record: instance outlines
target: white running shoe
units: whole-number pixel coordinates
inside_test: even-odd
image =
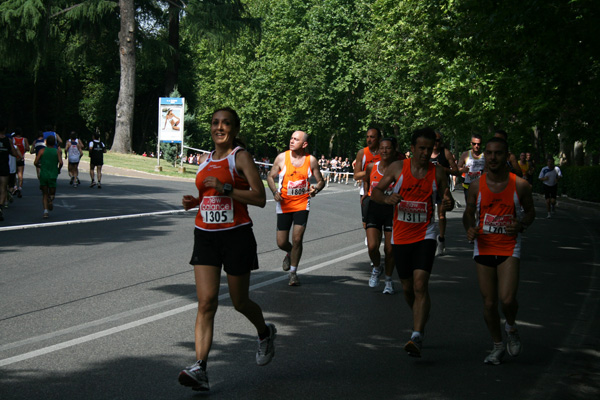
[[[392,295],[395,293],[392,280],[385,280],[385,287],[383,291],[383,294],[388,294]]]
[[[486,364],[495,365],[499,365],[504,355],[504,347],[503,345],[499,346],[494,345],[494,347],[489,355],[484,359],[484,363]]]
[[[383,272],[383,268],[376,269],[378,268],[373,268],[371,276],[369,280],[369,286],[372,288],[377,287],[379,283],[379,279]]]
[[[445,245],[445,241],[440,241],[440,235],[438,235],[437,238],[437,246],[435,256],[443,256],[445,253],[446,248]]]
[[[506,349],[509,355],[515,357],[519,355],[521,351],[521,344],[520,337],[518,332],[519,331],[515,329],[513,332],[507,332],[507,337],[508,337],[506,345]]]
[[[300,283],[296,272],[290,272],[289,275],[289,280],[288,285],[291,286],[300,286]]]
[[[180,372],[178,380],[181,385],[189,387],[196,391],[209,391],[209,386],[208,379],[206,371],[201,368],[199,362],[196,363],[186,368]]]
[[[256,361],[259,366],[263,366],[269,363],[272,359],[274,355],[275,351],[274,341],[276,337],[276,333],[277,331],[274,324],[270,323],[266,323],[267,326],[270,332],[268,337],[262,340],[258,339],[258,349],[256,355]]]

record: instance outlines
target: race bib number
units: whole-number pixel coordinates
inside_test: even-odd
[[[233,201],[230,197],[224,196],[209,196],[207,197],[203,197],[202,202],[199,207],[202,218],[203,221],[208,224],[213,224],[232,223],[234,219]]]
[[[299,180],[301,181],[289,181],[287,187],[287,195],[290,196],[299,196],[304,195],[308,193],[308,181],[304,180]]]
[[[427,223],[427,202],[409,201],[402,200],[397,206],[397,219],[404,222],[411,223]]]
[[[475,172],[468,172],[468,175],[471,181],[475,180],[476,179],[481,176],[482,172],[483,171],[477,171]]]
[[[506,226],[507,226],[513,223],[513,215],[494,216],[496,215],[485,214],[483,224],[483,234],[506,234]]]

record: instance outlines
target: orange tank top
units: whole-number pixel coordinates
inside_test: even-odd
[[[309,210],[310,204],[310,185],[309,180],[312,175],[310,164],[310,155],[306,154],[304,162],[300,167],[295,167],[291,161],[291,150],[285,151],[285,163],[284,167],[279,173],[279,189],[281,196],[281,201],[277,203],[277,214]]]
[[[213,176],[223,183],[230,183],[234,188],[248,190],[250,187],[247,181],[239,175],[236,169],[235,162],[236,152],[245,150],[240,147],[236,147],[228,156],[219,160],[213,160],[214,151],[210,153],[205,161],[201,163],[197,172],[195,182],[199,192],[200,203],[198,212],[195,221],[196,228],[208,231],[219,231],[231,229],[244,225],[253,224],[248,213],[247,205],[234,200],[230,197],[220,193],[215,189],[204,186],[204,181],[206,177]]]
[[[403,167],[400,175],[392,191],[401,195],[403,199],[394,209],[394,222],[393,229],[392,244],[409,244],[428,239],[436,239],[437,233],[434,212],[434,206],[437,193],[437,185],[435,177],[436,168],[434,164],[428,162],[428,170],[426,176],[422,179],[418,179],[413,176],[411,170],[412,159],[403,160]]]
[[[378,161],[373,165],[369,179],[369,185],[368,196],[371,196],[373,188],[377,186],[380,180],[382,179],[383,175],[379,170],[379,166],[380,162]],[[388,189],[384,191],[386,195],[387,194],[391,193],[393,188],[393,182],[388,188]]]
[[[525,176],[529,170],[529,163],[528,161],[524,161],[526,162],[522,164],[520,160],[518,162],[520,168],[522,172],[522,175]]]
[[[381,160],[381,156],[379,154],[375,155],[370,151],[369,147],[365,147],[363,152],[362,165],[362,171],[364,171],[369,163],[373,163],[377,162]]]
[[[489,188],[487,184],[487,174],[485,173],[479,178],[479,190],[476,203],[478,219],[478,228],[479,236],[475,241],[474,256],[482,255],[509,256],[520,257],[520,235],[514,236],[510,236],[506,235],[506,226],[511,224],[517,217],[517,209],[520,213],[520,203],[516,189],[516,175],[509,172],[509,181],[505,189],[499,193],[493,193]]]
[[[18,148],[20,152],[23,157],[25,156],[24,137],[13,137],[13,141],[14,145]]]

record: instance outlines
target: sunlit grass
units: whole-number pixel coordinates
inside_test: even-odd
[[[170,163],[163,159],[160,160],[160,166],[162,167],[162,171],[155,171],[155,167],[159,164],[156,158],[146,157],[139,155],[124,154],[108,152],[104,156],[104,164],[110,166],[134,170],[153,174],[161,176],[171,176],[189,178],[194,178],[197,170],[197,166],[185,164],[182,165],[186,168],[186,173],[179,173],[179,163],[176,168]]]
[[[159,176],[169,176],[186,178],[190,178],[194,179],[198,168],[197,166],[185,163],[183,165],[186,170],[183,174],[179,172],[179,162],[176,168],[170,163],[163,159],[160,160],[160,166],[162,167],[162,171],[156,171],[155,168],[158,164],[157,158],[145,157],[140,155],[124,154],[110,152],[104,153],[104,165],[134,170],[152,174]],[[87,153],[82,160],[89,161],[89,158],[86,159]],[[263,180],[263,185],[267,186],[266,180]]]

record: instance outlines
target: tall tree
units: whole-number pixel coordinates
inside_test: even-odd
[[[120,153],[127,153],[131,151],[131,144],[133,124],[135,93],[136,52],[135,39],[136,24],[135,19],[135,9],[133,0],[119,0],[119,4],[121,17],[121,23],[119,35],[119,47],[121,71],[119,97],[117,102],[116,109],[115,135],[111,150]]]

